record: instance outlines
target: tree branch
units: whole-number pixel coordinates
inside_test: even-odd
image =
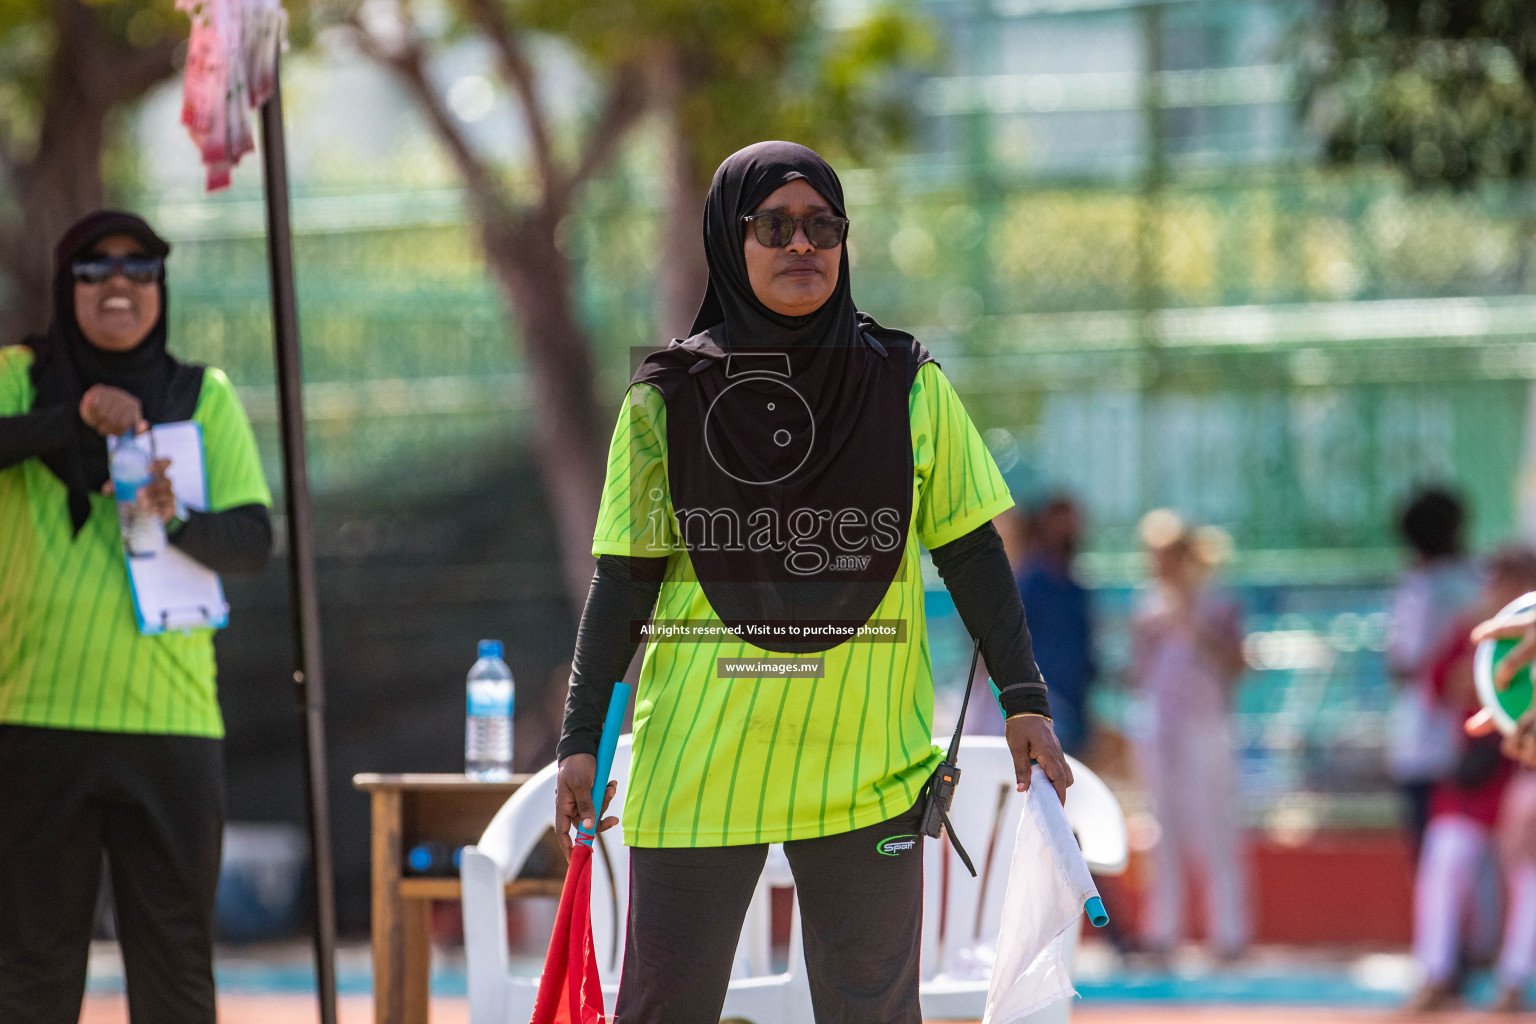
[[[517,31],[504,15],[496,0],[468,0],[468,5],[479,26],[496,50],[501,71],[518,97],[532,146],[534,161],[545,194],[556,188],[559,175],[554,163],[549,133],[548,117],[537,88],[536,77],[523,48]]]
[[[74,0],[59,0],[53,11],[53,26],[59,38],[70,40],[73,45],[68,47],[60,43],[53,62],[54,82],[67,78],[73,90],[96,109],[105,111],[138,98],[176,72],[173,60],[180,38],[172,32],[146,46],[134,46],[114,36],[103,24],[104,14],[93,5]]]
[[[125,47],[120,50],[113,69],[114,94],[113,105],[138,98],[159,83],[175,73],[174,54],[180,40],[176,36],[170,35],[146,47]]]
[[[578,163],[571,175],[552,191],[545,205],[550,211],[562,211],[573,193],[607,164],[618,149],[629,128],[639,117],[646,107],[646,89],[640,69],[632,64],[618,68],[610,84],[602,112],[588,136]]]
[[[440,95],[428,78],[425,67],[425,51],[406,4],[399,4],[403,39],[397,47],[388,46],[364,27],[355,12],[347,19],[353,38],[365,55],[393,72],[416,97],[440,143],[447,149],[475,200],[489,219],[498,219],[505,211],[500,184],[471,146],[446,108]]]

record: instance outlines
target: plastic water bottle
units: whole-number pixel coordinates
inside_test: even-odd
[[[138,493],[151,479],[152,454],[131,434],[120,437],[111,455],[110,468],[120,525],[128,553],[132,557],[152,556],[164,550],[167,542],[163,523],[158,517],[140,509],[137,503]]]
[[[510,777],[513,751],[512,718],[514,703],[514,682],[510,671],[503,659],[503,646],[499,640],[482,640],[479,644],[479,657],[467,676],[467,708],[465,754],[466,775],[483,780],[504,780]]]

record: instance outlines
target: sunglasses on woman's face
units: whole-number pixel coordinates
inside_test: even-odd
[[[765,247],[782,248],[791,244],[798,228],[803,226],[807,239],[815,249],[829,249],[840,245],[845,239],[850,222],[846,218],[828,215],[816,215],[804,218],[795,218],[783,213],[770,212],[745,216],[741,221],[751,226],[758,242]]]
[[[76,282],[93,285],[102,284],[117,274],[121,274],[129,281],[136,284],[154,283],[163,274],[164,258],[140,253],[121,256],[94,256],[74,261],[72,265],[72,272]]]

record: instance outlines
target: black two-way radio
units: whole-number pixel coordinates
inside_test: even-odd
[[[971,860],[956,836],[948,814],[961,773],[957,763],[960,743],[965,721],[973,681],[980,654],[980,640],[977,638],[957,724],[947,755],[926,784],[924,793],[926,800],[921,828],[923,834],[935,839],[944,833],[973,877],[977,874]]]

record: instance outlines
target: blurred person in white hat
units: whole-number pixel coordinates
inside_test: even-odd
[[[1187,863],[1204,882],[1208,935],[1218,957],[1229,962],[1245,953],[1250,929],[1236,770],[1231,733],[1232,695],[1244,669],[1242,616],[1236,604],[1209,584],[1214,568],[1230,554],[1230,538],[1216,527],[1193,528],[1172,511],[1163,509],[1146,514],[1139,529],[1152,575],[1133,612],[1133,683],[1141,696],[1146,714],[1137,749],[1161,835],[1154,849],[1149,911],[1143,928],[1146,945],[1153,954],[1169,955],[1184,937],[1184,869]]]

